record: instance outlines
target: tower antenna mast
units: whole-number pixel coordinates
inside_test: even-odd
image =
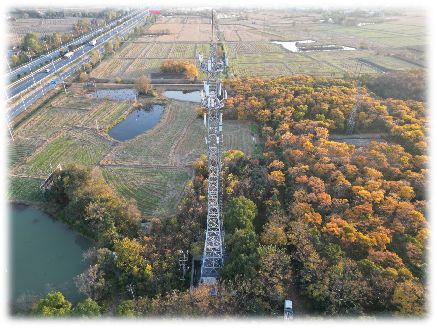
[[[220,271],[223,265],[224,249],[223,219],[222,208],[222,179],[221,174],[223,143],[222,126],[222,110],[224,106],[224,100],[227,99],[227,93],[222,86],[219,75],[224,70],[225,64],[221,59],[217,58],[217,54],[216,43],[214,39],[214,12],[212,11],[211,19],[212,37],[210,45],[210,56],[204,60],[201,54],[198,58],[201,70],[205,72],[206,78],[203,82],[204,86],[201,92],[201,102],[202,106],[207,111],[204,115],[204,121],[207,131],[206,141],[208,152],[208,197],[207,226],[205,236],[205,241],[201,267],[200,283],[215,285]],[[212,294],[215,294],[215,288],[212,288]]]

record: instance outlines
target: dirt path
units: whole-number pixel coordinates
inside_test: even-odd
[[[361,133],[363,134],[359,134],[343,135],[333,134],[329,136],[329,139],[333,141],[343,142],[347,143],[352,144],[359,147],[367,146],[371,141],[385,141],[385,140],[388,135],[388,133]]]

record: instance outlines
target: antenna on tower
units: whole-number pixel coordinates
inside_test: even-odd
[[[211,42],[214,42],[214,13],[212,8],[211,11],[211,23],[212,27]]]
[[[212,9],[211,16],[212,38],[210,46],[210,51],[209,58],[200,63],[200,69],[206,73],[206,77],[202,94],[203,96],[201,101],[202,107],[206,109],[206,114],[204,117],[204,122],[207,131],[207,135],[205,139],[208,150],[208,202],[207,225],[205,236],[205,241],[201,267],[200,283],[210,284],[215,286],[220,270],[223,266],[224,250],[224,244],[222,204],[222,190],[221,171],[223,146],[222,123],[222,110],[226,96],[226,92],[223,88],[220,80],[219,75],[224,70],[225,66],[223,61],[217,57],[216,43],[214,41],[214,13]],[[216,295],[217,291],[214,286],[209,294]]]

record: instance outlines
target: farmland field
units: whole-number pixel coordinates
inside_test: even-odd
[[[148,216],[153,216],[173,214],[176,209],[178,201],[181,196],[185,183],[189,178],[189,170],[182,168],[149,168],[103,167],[103,174],[106,180],[114,189],[118,193],[126,199],[134,198],[137,202],[138,206],[142,213]]]
[[[96,165],[109,148],[110,142],[100,138],[92,131],[83,130],[79,133],[69,132],[54,139],[31,157],[27,161],[26,165],[16,170],[17,173],[43,177],[49,175],[58,164],[64,165],[72,163],[76,163],[86,165]]]
[[[44,179],[39,179],[24,177],[10,176],[8,183],[9,183],[7,195],[9,200],[14,201],[37,202],[41,202],[43,199],[42,193],[41,193],[39,188]]]
[[[106,179],[120,195],[128,199],[135,198],[144,216],[166,215],[174,212],[186,181],[190,178],[192,162],[201,154],[207,152],[204,140],[205,130],[202,119],[198,118],[195,109],[197,104],[172,100],[166,101],[166,108],[159,123],[152,129],[130,140],[123,142],[115,141],[107,135],[107,131],[132,110],[132,104],[128,101],[115,101],[93,98],[92,93],[79,83],[75,83],[69,89],[68,94],[61,93],[28,118],[22,120],[20,124],[14,128],[14,141],[10,147],[9,161],[11,178],[10,199],[38,201],[40,197],[38,187],[42,180],[48,176],[59,163],[64,166],[70,163],[77,163],[91,167],[100,166]],[[224,129],[227,133],[224,139],[225,149],[236,148],[251,154],[255,143],[248,123],[236,121],[225,121]]]
[[[386,21],[364,26],[346,26],[338,24],[327,24],[319,21],[317,14],[307,16],[297,13],[268,11],[261,15],[255,11],[243,16],[225,16],[219,19],[219,26],[224,39],[225,49],[230,59],[230,74],[236,76],[277,76],[298,73],[341,77],[357,73],[357,67],[361,66],[361,73],[374,74],[380,72],[376,65],[361,65],[360,57],[379,66],[385,67],[385,71],[415,69],[423,67],[427,60],[411,48],[421,48],[425,43],[423,18],[419,15],[412,17],[396,16],[387,18]],[[207,32],[210,28],[207,17],[182,16],[160,17],[149,29],[148,33],[159,33],[154,35],[141,36],[113,57],[100,65],[93,71],[92,76],[99,78],[112,79],[119,77],[127,80],[158,72],[161,62],[166,59],[188,59],[193,60],[196,53],[206,53],[210,36]],[[288,41],[312,39],[318,45],[332,44],[356,48],[355,50],[315,51],[303,53],[292,53],[281,46],[270,42],[277,40]]]
[[[107,135],[108,130],[127,115],[133,108],[131,102],[92,98],[92,93],[79,82],[71,86],[68,94],[61,93],[30,117],[14,127],[15,140],[10,147],[9,167],[14,180],[12,198],[39,199],[27,190],[25,180],[30,179],[29,188],[45,177],[57,163],[66,164],[72,162],[101,167],[106,180],[126,199],[134,197],[146,218],[158,214],[159,210],[170,213],[174,210],[185,183],[190,178],[192,162],[201,154],[206,152],[204,120],[198,118],[195,110],[196,104],[169,100],[159,123],[149,131],[125,142],[116,141]],[[244,14],[221,15],[218,22],[225,50],[229,58],[229,76],[277,76],[299,73],[339,77],[354,74],[361,65],[361,73],[373,74],[379,72],[372,64],[390,70],[403,70],[423,67],[426,62],[424,51],[424,24],[422,15],[388,17],[385,21],[363,26],[350,26],[322,23],[318,13],[305,14],[294,12],[269,11],[263,12],[252,11]],[[175,15],[171,17],[160,16],[143,34],[125,43],[119,50],[96,66],[89,76],[105,82],[120,78],[126,82],[132,82],[140,76],[159,72],[162,61],[169,59],[194,61],[196,53],[208,54],[210,37],[210,17]],[[252,133],[248,122],[224,120],[224,149],[239,149],[250,155],[254,153],[258,140]],[[292,52],[270,41],[314,40],[317,45],[333,44],[356,48],[349,51],[326,51]],[[362,65],[362,59],[369,63]]]
[[[415,69],[425,66],[425,59],[414,51],[410,48],[419,48],[425,45],[425,21],[423,13],[414,13],[408,16],[403,15],[386,17],[385,21],[359,26],[348,26],[323,22],[322,17],[315,13],[267,11],[259,12],[254,11],[246,14],[225,16],[219,20],[224,37],[226,51],[231,59],[231,73],[242,76],[253,75],[273,76],[294,73],[300,73],[333,76],[340,76],[353,73],[356,69],[358,58],[365,58],[389,70],[400,70]],[[277,47],[269,42],[276,41],[285,41],[312,40],[321,45],[332,44],[356,48],[352,51],[313,52],[305,53],[306,60],[298,57],[283,48]],[[371,66],[362,66],[362,73],[374,74],[379,71]],[[402,58],[390,57],[393,52]]]

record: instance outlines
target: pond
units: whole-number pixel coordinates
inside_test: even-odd
[[[96,89],[92,94],[93,97],[100,99],[106,99],[119,101],[130,100],[136,100],[138,94],[136,90],[127,88],[125,89]]]
[[[72,230],[62,222],[56,221],[40,210],[29,206],[15,204],[10,206],[9,219],[10,237],[10,294],[9,298],[14,309],[25,308],[31,304],[34,300],[43,296],[53,290],[61,291],[70,301],[76,302],[84,298],[76,288],[73,278],[84,271],[90,263],[83,259],[83,253],[93,245],[90,241]]]
[[[172,99],[183,101],[193,102],[200,103],[201,100],[200,91],[196,90],[194,91],[166,91],[162,94],[166,97]]]
[[[160,120],[161,114],[163,113],[165,106],[158,104],[154,104],[144,108],[137,109],[132,112],[121,122],[111,129],[108,133],[111,137],[117,140],[121,141],[125,141],[133,138],[141,134],[154,127]]]
[[[340,51],[344,50],[348,51],[352,50],[356,50],[356,48],[344,46],[330,45],[320,45],[308,46],[307,44],[313,43],[317,41],[311,40],[303,40],[299,41],[271,41],[271,43],[278,44],[288,50],[292,52],[306,52],[329,51],[336,51],[340,50]]]
[[[285,48],[286,49],[292,52],[298,52],[299,50],[297,44],[298,43],[303,43],[301,44],[309,43],[313,43],[316,41],[312,40],[303,40],[301,41],[271,41],[271,43],[278,44]]]

